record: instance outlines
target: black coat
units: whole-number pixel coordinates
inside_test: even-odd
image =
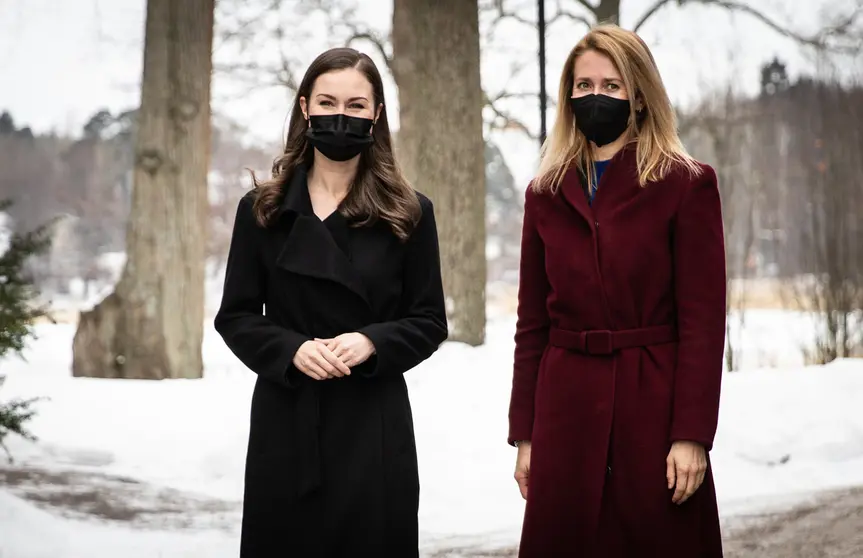
[[[222,302],[214,323],[230,350],[258,376],[251,403],[251,420],[246,464],[241,551],[241,558],[289,557],[409,557],[418,555],[418,468],[411,409],[403,374],[433,354],[448,336],[435,220],[431,201],[418,193],[423,211],[421,221],[407,242],[400,242],[384,222],[361,228],[352,227],[338,211],[322,221],[313,213],[305,171],[299,170],[287,186],[275,225],[265,228],[258,226],[252,213],[253,191],[239,202],[228,259]],[[319,381],[308,378],[291,364],[299,345],[314,337],[327,338],[354,331],[364,333],[376,346],[376,354],[346,377]]]

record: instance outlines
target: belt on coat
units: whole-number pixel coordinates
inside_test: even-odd
[[[676,328],[672,324],[622,330],[599,330],[573,331],[560,328],[551,328],[549,335],[549,344],[558,347],[589,355],[610,355],[621,349],[634,348],[675,342],[678,340]]]

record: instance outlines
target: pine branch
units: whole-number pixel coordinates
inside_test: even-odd
[[[36,415],[36,411],[30,406],[45,398],[32,398],[30,399],[15,399],[4,404],[0,405],[0,449],[3,449],[6,454],[10,464],[14,462],[12,455],[5,443],[6,437],[10,434],[16,434],[27,440],[35,442],[37,439],[31,432],[24,427],[24,423],[30,420]]]
[[[26,338],[30,336],[33,320],[45,315],[46,308],[37,306],[33,306],[31,302],[38,294],[33,284],[32,278],[27,274],[25,264],[29,258],[44,252],[50,246],[52,221],[30,232],[12,234],[6,249],[0,256],[0,358],[9,352],[19,354],[23,349]],[[11,206],[11,201],[0,201],[0,212]]]

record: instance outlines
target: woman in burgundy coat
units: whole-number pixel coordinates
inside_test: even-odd
[[[717,425],[725,326],[725,261],[720,199],[714,169],[689,157],[678,138],[672,107],[648,46],[633,33],[607,25],[594,28],[570,53],[561,75],[557,120],[544,148],[538,174],[526,192],[514,369],[510,413],[509,443],[518,447],[516,480],[527,502],[520,551],[520,558],[717,558],[723,556],[717,505],[708,455]]]

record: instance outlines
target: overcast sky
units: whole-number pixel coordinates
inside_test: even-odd
[[[77,135],[86,119],[98,109],[122,110],[138,103],[146,0],[0,0],[0,110],[10,110],[19,125],[28,125],[40,132],[50,130]],[[752,18],[698,5],[685,8],[669,7],[642,29],[642,35],[653,50],[671,95],[677,103],[688,103],[725,82],[742,91],[754,92],[757,87],[759,65],[777,55],[787,62],[792,75],[812,72],[812,64],[796,45]],[[214,109],[252,128],[254,138],[273,143],[280,138],[289,101],[283,91],[263,88],[251,95],[236,96],[228,82],[217,75],[214,84]],[[515,78],[508,74],[510,60],[533,61],[537,47],[535,30],[516,24],[503,28],[494,46],[483,51],[483,82],[492,92],[503,87],[521,91],[536,90],[537,66],[529,65]],[[822,20],[824,8],[834,9],[855,0],[749,0],[750,4],[803,32],[814,31]],[[562,61],[585,29],[573,24],[562,24],[548,30],[548,88],[554,93]],[[365,0],[360,14],[375,28],[386,29],[391,15],[391,1]],[[303,22],[304,30],[319,38],[297,46],[309,60],[328,45],[324,29],[315,22]],[[622,24],[630,26],[652,0],[623,0]],[[530,99],[508,107],[533,126],[538,126],[537,104]],[[520,138],[503,139],[508,161],[534,144]],[[529,178],[532,162],[526,161],[515,170],[520,181]],[[390,82],[387,93],[391,109],[395,105],[396,93]],[[215,56],[223,62],[231,56],[224,49]]]

